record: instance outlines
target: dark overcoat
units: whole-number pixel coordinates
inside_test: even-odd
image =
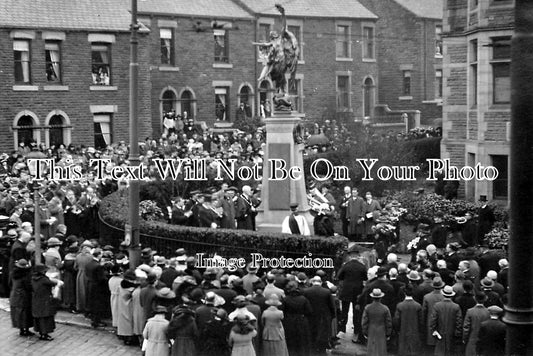
[[[398,356],[417,356],[421,354],[422,339],[423,331],[423,319],[422,306],[412,299],[401,301],[398,305],[397,304],[394,320],[395,327],[398,332]]]
[[[436,340],[435,356],[448,356],[453,355],[456,350],[456,346],[458,339],[462,333],[462,317],[460,307],[449,299],[445,299],[435,305],[430,318],[430,330],[431,334],[436,331],[440,334],[442,338]]]
[[[312,342],[315,348],[320,349],[324,348],[328,345],[331,332],[331,322],[335,314],[335,308],[330,290],[320,286],[314,285],[304,290],[303,295],[309,300],[313,313],[309,316],[309,321],[311,332],[311,336]]]
[[[365,307],[362,317],[362,333],[368,337],[367,346],[367,356],[380,356],[387,355],[387,337],[391,335],[392,329],[392,320],[389,309],[378,301],[375,301]]]
[[[363,288],[363,282],[367,280],[367,269],[362,263],[355,259],[351,259],[342,266],[338,272],[337,277],[339,281],[342,281],[342,286],[338,295],[339,300],[348,301],[356,300],[356,297],[362,292]]]

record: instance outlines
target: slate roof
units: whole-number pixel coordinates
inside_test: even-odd
[[[251,19],[254,17],[242,7],[230,0],[138,0],[138,12],[143,13],[168,14],[173,14],[183,16],[193,16],[219,18],[242,18]]]
[[[312,17],[335,18],[352,18],[377,19],[378,17],[356,0],[239,0],[245,5],[255,12],[264,15],[271,15],[280,16],[274,5],[278,3],[284,7],[288,17],[294,16],[299,17]]]
[[[80,30],[86,30],[129,31],[129,25],[131,21],[131,16],[129,10],[129,0],[0,0],[0,27],[9,28],[67,29]]]
[[[443,0],[393,0],[400,5],[416,15],[417,16],[423,18],[436,19],[443,20]]]

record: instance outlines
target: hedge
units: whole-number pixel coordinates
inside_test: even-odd
[[[140,219],[140,226],[141,244],[157,249],[159,253],[169,256],[178,248],[183,247],[191,253],[216,253],[226,258],[237,257],[248,257],[250,253],[260,252],[265,257],[277,257],[284,256],[293,258],[307,256],[311,253],[312,257],[325,258],[333,258],[336,265],[340,262],[347,247],[348,240],[341,236],[326,237],[312,236],[300,236],[287,234],[267,232],[259,232],[246,230],[214,229],[173,225],[162,222],[147,221]],[[128,200],[127,189],[107,196],[101,202],[99,212],[103,227],[101,231],[101,239],[117,246],[124,237],[124,227],[128,217]]]

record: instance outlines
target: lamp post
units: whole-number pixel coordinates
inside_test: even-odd
[[[28,168],[32,177],[33,200],[34,202],[34,228],[35,250],[35,264],[38,265],[42,263],[41,259],[42,253],[41,254],[40,221],[40,217],[39,213],[40,207],[40,200],[39,193],[40,185],[38,181],[41,177],[37,177],[38,169],[37,165],[40,165],[40,160],[46,158],[44,154],[36,149],[36,146],[34,146],[31,152],[27,154],[26,158],[27,160]]]
[[[515,32],[512,39],[511,70],[511,103],[510,200],[509,280],[509,290],[508,299],[503,320],[507,325],[506,355],[533,355],[533,270],[531,262],[531,257],[533,253],[533,225],[531,221],[533,214],[533,186],[530,179],[533,174],[533,123],[531,119],[533,108],[533,2],[526,0],[515,0]]]
[[[139,166],[138,129],[138,66],[137,53],[138,41],[137,34],[139,27],[137,20],[137,0],[131,0],[131,36],[130,40],[129,91],[129,139],[130,143],[129,160],[129,164],[135,167]],[[131,229],[131,238],[129,248],[130,267],[134,268],[140,264],[140,249],[139,226],[139,190],[140,182],[134,179],[130,181],[129,190],[129,225]]]

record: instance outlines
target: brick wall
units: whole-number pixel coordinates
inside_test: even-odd
[[[376,31],[379,35],[377,39],[379,71],[379,103],[388,105],[393,110],[420,110],[422,122],[430,121],[435,118],[442,118],[442,107],[435,104],[424,104],[423,101],[430,101],[435,99],[435,69],[442,67],[442,58],[435,58],[435,27],[440,21],[419,18],[392,0],[362,0],[361,3],[370,10],[379,16]],[[403,70],[405,65],[411,65],[411,100],[400,100],[399,97],[403,96]]]
[[[235,20],[232,28],[239,27],[229,32],[230,58],[231,68],[213,68],[214,47],[212,30],[208,29],[203,32],[194,32],[193,27],[197,20],[179,18],[176,38],[176,66],[180,71],[160,71],[160,45],[158,20],[168,18],[151,18],[151,30],[150,39],[152,91],[151,95],[153,135],[159,135],[161,123],[160,98],[162,91],[169,86],[175,89],[179,94],[184,87],[190,88],[194,92],[196,100],[196,120],[204,121],[210,126],[215,123],[215,99],[213,81],[230,81],[232,85],[230,91],[230,121],[234,121],[239,86],[244,83],[250,84],[256,94],[255,108],[257,109],[258,84],[257,79],[262,69],[262,63],[258,62],[256,55],[256,48],[251,42],[256,41],[255,34],[256,23],[248,20]],[[352,21],[351,29],[352,41],[352,61],[335,61],[336,35],[335,21],[330,19],[307,19],[303,20],[303,62],[298,65],[297,78],[302,77],[303,89],[303,110],[307,118],[314,120],[333,118],[336,112],[336,72],[351,72],[351,104],[355,115],[362,116],[363,91],[362,86],[365,77],[370,76],[377,82],[377,63],[363,63],[361,44],[355,41],[361,37],[362,28],[360,21]],[[277,20],[272,29],[278,29],[280,25]],[[204,25],[210,23],[203,20]]]
[[[0,131],[0,151],[13,149],[14,137],[12,129],[14,117],[23,110],[32,111],[43,126],[46,116],[53,110],[61,110],[67,114],[72,124],[71,143],[94,146],[93,115],[90,110],[90,105],[112,105],[118,107],[112,118],[113,140],[128,140],[128,111],[129,79],[128,75],[129,65],[129,33],[113,33],[116,37],[116,42],[111,45],[111,84],[118,89],[113,91],[91,91],[91,44],[88,40],[88,32],[67,31],[65,40],[61,42],[61,58],[62,86],[68,86],[68,91],[45,91],[46,86],[57,83],[46,82],[44,41],[40,31],[35,31],[35,38],[31,42],[31,85],[37,87],[37,91],[14,91],[13,41],[10,37],[10,30],[0,30],[0,62],[4,64],[0,76],[0,119],[5,129]],[[139,60],[140,65],[139,84],[139,131],[140,137],[151,134],[150,122],[144,118],[150,117],[150,104],[149,97],[141,94],[149,92],[150,84],[148,76],[146,53],[140,53]],[[40,136],[40,141],[44,143],[44,130]],[[140,43],[144,42],[141,35]]]

